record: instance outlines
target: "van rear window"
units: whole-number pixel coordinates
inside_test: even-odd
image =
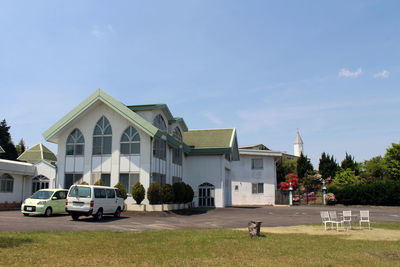
[[[89,187],[87,187],[75,186],[71,188],[68,195],[70,197],[88,198],[92,197],[91,196],[91,191]]]

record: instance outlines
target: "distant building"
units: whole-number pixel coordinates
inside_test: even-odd
[[[15,207],[19,206],[23,200],[33,194],[37,190],[45,188],[54,188],[56,185],[56,166],[55,168],[56,156],[49,149],[42,144],[37,144],[23,153],[18,157],[18,161],[0,159],[0,209]]]

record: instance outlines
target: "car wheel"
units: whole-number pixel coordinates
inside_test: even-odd
[[[103,216],[103,210],[101,209],[99,209],[95,215],[95,219],[98,221],[102,220]]]
[[[75,214],[72,214],[72,219],[76,221],[77,220],[79,219],[79,215]]]
[[[45,216],[48,217],[50,217],[52,214],[52,208],[50,207],[48,207],[45,212]]]
[[[114,214],[115,219],[116,218],[120,218],[121,214],[121,210],[120,207],[118,207]]]
[[[29,216],[29,214],[27,213],[23,213],[24,216]]]

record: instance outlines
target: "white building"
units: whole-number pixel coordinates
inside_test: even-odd
[[[138,181],[147,189],[152,181],[157,181],[162,185],[166,183],[170,184],[180,181],[190,184],[195,192],[195,204],[199,206],[220,207],[235,205],[273,204],[276,184],[276,173],[275,164],[281,155],[280,152],[258,150],[254,148],[244,148],[239,151],[235,129],[189,130],[182,118],[174,117],[165,104],[126,106],[99,89],[48,129],[43,135],[47,141],[58,144],[58,154],[56,187],[67,188],[71,185],[83,181],[92,184],[101,179],[108,185],[115,186],[119,181],[126,187],[129,193],[133,185]],[[262,159],[262,169],[257,165],[256,169],[251,168],[253,159]],[[127,198],[127,204],[133,203],[133,198]],[[254,193],[254,184],[257,184],[257,192]]]
[[[23,200],[39,189],[55,187],[56,169],[55,165],[56,157],[48,148],[41,144],[37,144],[23,153],[17,159],[21,161],[16,161],[0,159],[0,209],[18,207]]]
[[[282,152],[270,150],[260,143],[259,145],[239,146],[240,160],[232,163],[232,173],[231,177],[232,183],[232,205],[273,205],[275,202],[275,192],[277,184],[276,173],[276,164],[282,159]]]

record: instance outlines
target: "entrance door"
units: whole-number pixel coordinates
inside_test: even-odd
[[[215,200],[214,202],[215,194],[215,186],[209,183],[204,183],[199,186],[199,207],[215,207]]]
[[[32,180],[32,194],[41,189],[45,189],[49,188],[49,179],[46,177],[42,175],[41,175],[34,177]]]

